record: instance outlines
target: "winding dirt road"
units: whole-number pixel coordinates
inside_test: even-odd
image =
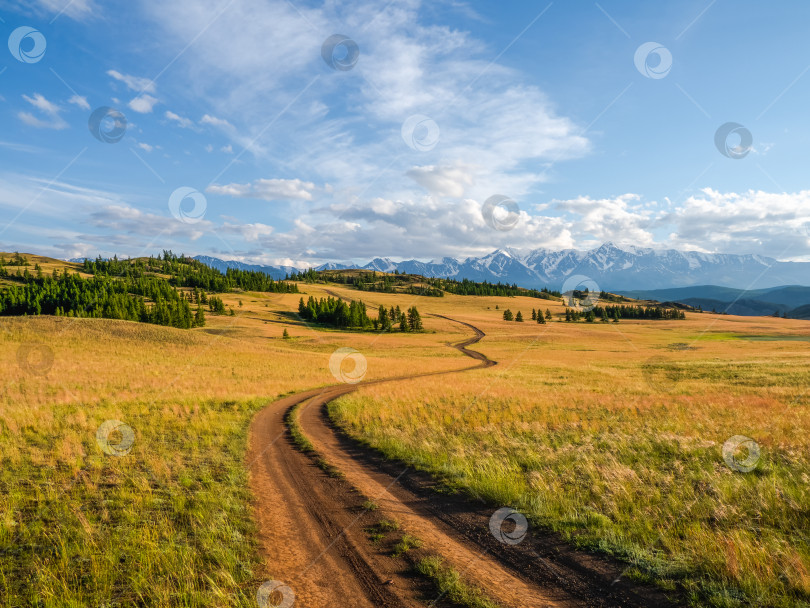
[[[277,400],[259,412],[251,423],[248,462],[262,552],[268,572],[295,592],[295,606],[310,608],[345,606],[364,608],[425,606],[425,600],[437,600],[429,585],[403,570],[402,563],[368,541],[367,526],[382,515],[400,522],[403,530],[423,540],[427,551],[441,555],[446,561],[503,606],[511,608],[593,606],[674,606],[656,591],[636,588],[618,579],[622,566],[574,551],[551,535],[530,533],[520,545],[501,544],[489,530],[489,519],[495,510],[460,497],[450,497],[433,492],[431,479],[400,464],[385,462],[334,430],[326,415],[326,404],[365,385],[489,367],[497,363],[468,347],[484,338],[484,332],[467,323],[435,315],[470,328],[475,336],[452,346],[479,363],[466,369],[371,381],[356,385],[344,384],[306,391]],[[322,458],[343,475],[329,475],[295,447],[287,434],[283,415],[292,407],[300,404],[300,426]],[[362,507],[367,498],[379,505],[379,513]]]

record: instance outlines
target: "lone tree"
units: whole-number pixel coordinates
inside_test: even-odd
[[[518,311],[516,316],[515,319],[516,322],[523,322],[524,320],[521,312],[519,311]]]
[[[285,328],[283,331],[283,336],[281,336],[285,339],[289,339],[290,336],[288,330]]]
[[[506,321],[512,321],[514,318],[512,311],[508,309],[504,311],[503,315],[503,319]]]

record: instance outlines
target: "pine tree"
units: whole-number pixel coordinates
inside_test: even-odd
[[[408,314],[408,326],[411,331],[419,331],[423,329],[421,318],[417,308],[414,306],[409,309]]]
[[[546,320],[550,320],[552,319],[552,315],[550,310],[548,308],[545,313],[545,316]]]
[[[283,336],[282,334],[283,339],[289,339],[290,337],[288,330],[285,328],[283,331]]]
[[[538,314],[536,319],[538,324],[545,324],[546,322],[545,318],[544,318],[543,314]]]
[[[515,319],[516,322],[523,322],[524,320],[522,314],[522,312],[518,311],[516,316]]]
[[[532,320],[536,321],[537,319],[537,312],[533,307],[532,312]]]
[[[503,319],[506,321],[512,321],[514,318],[512,311],[508,309],[504,311],[503,315]]]
[[[404,313],[400,313],[399,320],[400,331],[407,332],[409,328],[408,325],[408,321],[406,316]]]

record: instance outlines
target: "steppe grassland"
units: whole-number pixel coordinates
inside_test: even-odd
[[[474,347],[500,363],[496,367],[463,374],[367,387],[332,404],[330,413],[349,433],[390,455],[440,475],[451,485],[487,499],[493,506],[512,505],[530,515],[534,524],[559,531],[576,544],[615,554],[629,563],[628,577],[655,581],[666,588],[683,587],[695,605],[736,606],[810,606],[810,409],[810,322],[689,313],[687,321],[623,321],[619,324],[507,323],[488,303],[469,297],[466,311],[452,315],[482,328],[488,336]],[[754,438],[762,449],[758,468],[749,474],[733,470],[724,462],[720,446],[735,434]],[[498,302],[526,315],[539,302],[517,298]],[[740,336],[769,336],[768,340],[749,340]],[[446,302],[430,308],[444,310]]]
[[[273,575],[257,562],[244,457],[249,421],[254,413],[280,394],[337,382],[328,368],[330,356],[338,347],[354,347],[368,359],[367,379],[468,366],[470,361],[443,343],[455,340],[456,334],[377,335],[312,329],[294,319],[299,295],[233,293],[222,298],[236,311],[234,317],[207,315],[207,327],[189,331],[112,320],[41,317],[0,318],[0,364],[3,370],[0,418],[0,605],[87,606],[145,604],[159,606],[255,606],[254,592],[262,580]],[[105,420],[120,420],[135,431],[131,451],[121,457],[104,455],[96,440],[97,430]],[[17,363],[21,344],[45,344],[54,356],[52,366],[45,374]],[[426,318],[428,329],[443,332],[442,325]],[[319,293],[313,286],[300,286],[305,293]],[[280,338],[284,327],[289,328],[290,340]],[[123,437],[114,432],[113,443]]]

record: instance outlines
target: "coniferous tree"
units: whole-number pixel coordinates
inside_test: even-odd
[[[503,319],[506,321],[512,321],[514,318],[512,311],[508,309],[504,311],[503,315]]]
[[[416,307],[414,306],[408,310],[408,326],[411,331],[421,331],[423,327],[420,315]]]
[[[550,309],[547,309],[545,313],[545,316],[546,320],[550,320],[552,319],[552,315]]]
[[[542,313],[537,315],[537,319],[536,320],[538,324],[545,324],[546,322],[544,315]]]
[[[194,323],[195,327],[201,327],[205,326],[205,317],[204,312],[202,306],[198,304],[196,309]]]
[[[537,319],[537,312],[533,307],[532,312],[532,320],[536,321]]]
[[[516,316],[515,319],[516,322],[523,322],[524,320],[521,311],[518,311]]]

